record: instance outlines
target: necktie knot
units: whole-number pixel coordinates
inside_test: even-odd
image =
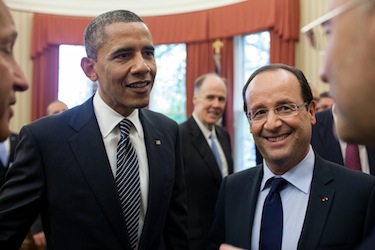
[[[275,192],[279,193],[286,185],[288,183],[285,179],[281,178],[277,178],[273,177],[275,178],[271,178],[266,182],[269,182],[269,185],[271,185],[270,193],[274,193]]]
[[[121,137],[127,137],[129,135],[130,129],[132,125],[132,122],[131,121],[127,119],[123,119],[119,124],[119,126],[121,133]]]

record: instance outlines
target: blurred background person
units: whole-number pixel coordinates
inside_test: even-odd
[[[324,91],[326,92],[322,92],[319,96],[319,98],[317,102],[316,111],[317,112],[325,110],[331,108],[334,103],[334,99],[333,98],[328,91]]]
[[[225,108],[227,97],[227,89],[225,81],[215,73],[208,73],[197,78],[194,84],[194,94],[193,99],[194,109],[191,117],[185,122],[180,125],[184,168],[187,193],[189,250],[204,250],[206,242],[213,219],[213,213],[218,193],[222,179],[229,174],[233,173],[233,164],[230,138],[228,132],[222,127],[217,125],[223,114]]]
[[[57,100],[52,102],[47,106],[46,114],[47,112],[47,115],[57,114],[62,112],[68,109],[68,105],[61,101]]]

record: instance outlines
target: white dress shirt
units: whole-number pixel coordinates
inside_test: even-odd
[[[141,197],[141,207],[138,236],[141,234],[147,209],[148,189],[149,179],[148,160],[144,138],[144,133],[142,125],[139,119],[139,110],[135,109],[128,117],[124,117],[115,111],[105,103],[97,92],[95,95],[93,100],[94,110],[102,136],[108,158],[113,176],[116,177],[116,165],[117,145],[120,139],[120,130],[118,126],[119,122],[125,118],[129,119],[134,125],[130,130],[129,136],[137,155],[138,159],[140,179]]]
[[[301,234],[307,208],[310,192],[314,166],[315,160],[315,156],[311,146],[307,155],[307,156],[291,170],[281,176],[283,178],[289,182],[284,189],[280,191],[280,196],[282,201],[283,211],[283,218],[284,222],[283,226],[282,247],[283,250],[297,249],[298,242]],[[270,170],[263,159],[263,178],[261,182],[260,190],[256,206],[252,231],[251,249],[255,250],[259,249],[260,229],[264,202],[270,190],[270,187],[266,188],[265,187],[267,180],[275,176]]]

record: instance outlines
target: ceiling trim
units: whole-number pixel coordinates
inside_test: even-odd
[[[116,0],[62,0],[10,0],[4,0],[8,7],[14,10],[38,13],[75,16],[95,16],[108,11],[118,9],[126,9],[132,11],[141,16],[154,16],[176,14],[205,10],[233,4],[245,1],[246,0],[157,0],[159,1],[151,0],[126,1]]]

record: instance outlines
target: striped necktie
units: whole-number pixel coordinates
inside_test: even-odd
[[[130,243],[133,250],[137,249],[138,239],[138,234],[140,211],[141,194],[140,193],[140,182],[138,161],[136,152],[134,149],[130,140],[129,133],[131,126],[133,125],[131,121],[127,119],[123,119],[119,124],[121,133],[121,137],[117,147],[117,158],[116,183],[127,228]]]

